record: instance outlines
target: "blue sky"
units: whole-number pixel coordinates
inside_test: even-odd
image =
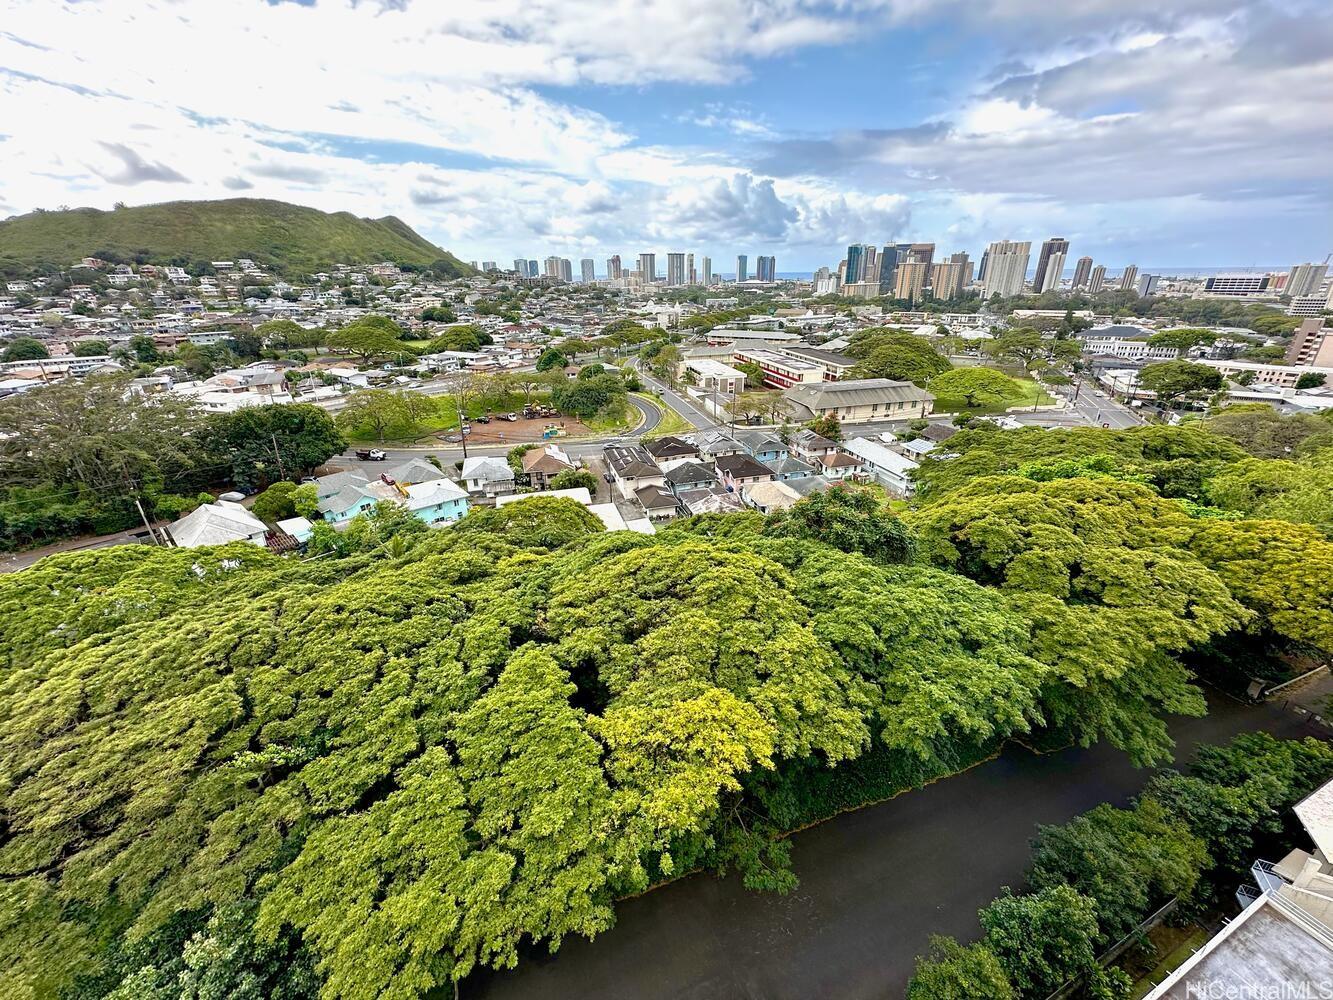
[[[711,255],[718,270],[730,270],[736,253],[774,253],[783,272],[836,264],[847,242],[917,240],[978,254],[990,239],[1070,238],[1072,259],[1085,253],[1108,265],[1286,265],[1333,251],[1333,7],[1324,0],[1092,0],[1062,5],[1043,0],[465,0],[317,0],[305,3],[193,0],[0,0],[0,216],[47,207],[244,196],[276,198],[368,216],[395,215],[466,259],[573,258],[679,250]]]

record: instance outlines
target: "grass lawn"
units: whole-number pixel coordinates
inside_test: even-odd
[[[1200,928],[1192,927],[1182,929],[1166,928],[1163,936],[1168,944],[1175,944],[1172,948],[1150,972],[1136,983],[1131,993],[1132,1000],[1140,1000],[1145,996],[1159,983],[1178,968],[1199,948],[1210,938],[1208,932]],[[1150,938],[1157,942],[1159,927],[1150,934]]]
[[[638,410],[626,402],[619,410],[604,412],[582,422],[595,434],[611,434],[628,430],[637,425],[639,414]]]
[[[692,432],[694,427],[674,410],[652,395],[645,393],[632,393],[632,395],[644,400],[646,404],[655,405],[661,412],[661,417],[656,428],[643,436],[649,439]]]
[[[972,415],[986,415],[1002,413],[1014,408],[1030,408],[1036,405],[1050,405],[1056,400],[1033,379],[1015,379],[1024,392],[1022,396],[996,403],[984,403],[979,406],[969,407],[961,397],[938,396],[935,401],[933,412],[938,414],[951,413],[966,413]]]

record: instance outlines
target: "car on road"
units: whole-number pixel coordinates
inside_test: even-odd
[[[355,453],[356,457],[362,461],[386,461],[388,456],[386,451],[376,448],[374,449],[358,449]]]

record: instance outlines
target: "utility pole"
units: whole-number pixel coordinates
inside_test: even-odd
[[[467,446],[467,436],[465,432],[465,428],[461,400],[456,392],[455,397],[456,406],[459,418],[460,432],[460,439],[464,460],[468,459]]]
[[[134,502],[144,524],[154,544],[161,545],[165,545],[165,542],[159,540],[149,521],[138,497],[135,497]]]
[[[285,480],[287,476],[284,465],[276,439],[276,434],[271,432],[271,439],[275,455],[278,465],[281,477]]]

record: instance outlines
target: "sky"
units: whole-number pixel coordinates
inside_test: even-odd
[[[716,271],[732,271],[736,254],[775,254],[780,273],[836,266],[848,242],[934,241],[940,253],[982,250],[989,240],[1068,237],[1071,254],[1119,266],[1274,266],[1324,258],[1333,248],[1333,3],[1325,0],[445,0],[0,0],[0,217],[46,208],[238,197],[274,198],[369,217],[396,216],[465,260],[497,260],[595,257],[678,250],[712,256]]]

